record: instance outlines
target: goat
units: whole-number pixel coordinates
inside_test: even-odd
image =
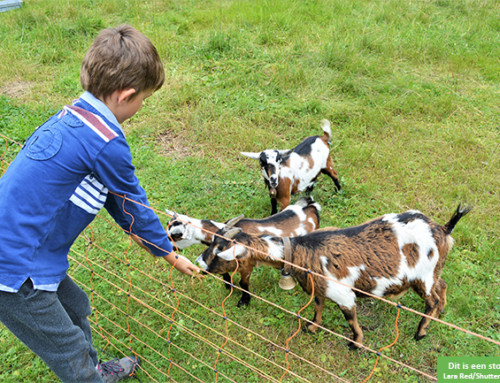
[[[288,206],[286,209],[276,215],[261,219],[251,219],[243,218],[236,223],[243,231],[254,234],[261,234],[265,233],[280,236],[293,236],[302,235],[311,232],[319,227],[319,212],[322,208],[310,197],[302,197],[293,205]],[[169,236],[175,243],[178,249],[184,249],[190,246],[198,244],[211,245],[214,235],[219,229],[223,228],[227,224],[205,219],[202,220],[190,217],[186,215],[181,215],[169,210],[164,211],[172,217],[167,225],[167,232]]]
[[[311,232],[319,227],[319,216],[320,206],[310,197],[303,197],[295,204],[289,206],[278,214],[262,219],[242,219],[235,223],[237,227],[246,232],[254,234],[269,234],[277,236],[284,236],[291,237],[306,234]],[[208,249],[203,252],[196,260],[204,271],[214,274],[222,274],[227,286],[225,287],[230,288],[230,280],[229,273],[236,270],[236,261],[224,261],[215,257],[211,243]],[[243,290],[241,298],[238,303],[238,307],[248,305],[251,297],[248,292],[250,277],[256,263],[251,260],[247,262],[240,262],[238,270],[241,276],[240,281],[240,286]],[[168,229],[173,241],[180,231],[190,228],[188,231],[191,236],[188,240],[192,243],[196,237],[204,240],[206,244],[213,241],[214,232],[208,233],[204,233],[200,230],[195,228],[191,229],[192,225],[188,225],[184,228],[174,220]],[[211,221],[211,225],[220,226],[224,227],[225,225]],[[226,224],[232,228],[233,224],[231,221]],[[185,238],[188,237],[184,234],[180,234]]]
[[[306,191],[308,194],[312,192],[315,182],[320,173],[324,173],[331,177],[337,189],[340,191],[341,187],[337,173],[333,167],[330,152],[331,129],[329,120],[324,119],[321,126],[324,133],[322,137],[318,136],[308,137],[293,149],[285,150],[268,149],[261,152],[241,152],[242,155],[259,160],[261,169],[271,200],[271,214],[277,213],[277,203],[279,202],[281,211],[290,204],[291,195],[301,192]]]
[[[355,300],[356,296],[364,296],[366,292],[378,297],[394,297],[402,295],[411,287],[425,302],[425,314],[418,327],[414,339],[419,340],[426,336],[431,317],[437,318],[446,305],[446,284],[441,277],[446,258],[453,245],[451,234],[458,221],[472,209],[459,205],[448,223],[442,226],[435,223],[421,213],[413,210],[400,214],[388,214],[355,227],[339,229],[323,229],[298,237],[290,238],[288,248],[285,244],[287,239],[266,235],[251,235],[236,228],[224,228],[219,231],[213,245],[218,257],[225,260],[232,260],[236,257],[242,263],[249,259],[267,264],[269,257],[278,267],[288,264],[292,275],[306,292],[311,294],[314,282],[315,316],[307,328],[314,333],[321,322],[326,297],[339,306],[353,333],[350,347],[356,348],[363,342],[363,334],[357,319]]]

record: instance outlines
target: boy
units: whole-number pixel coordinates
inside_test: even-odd
[[[87,317],[91,313],[88,295],[67,276],[69,249],[76,238],[94,218],[103,205],[118,224],[153,255],[162,257],[187,276],[200,270],[187,259],[174,253],[166,232],[155,213],[149,208],[146,194],[135,175],[130,151],[120,124],[134,115],[141,108],[143,100],[164,85],[164,70],[159,55],[149,39],[133,28],[127,25],[103,30],[93,42],[82,62],[80,79],[84,92],[82,96],[36,129],[0,180],[0,321],[45,362],[63,382],[87,383],[102,382],[115,382],[131,375],[140,363],[134,356],[100,364],[92,344],[90,327]],[[125,200],[117,195],[123,195],[139,204]]]

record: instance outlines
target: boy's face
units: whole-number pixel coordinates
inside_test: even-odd
[[[139,92],[132,98],[126,98],[120,101],[118,105],[112,110],[120,124],[135,115],[142,106],[144,100],[152,95],[153,91],[151,90]]]

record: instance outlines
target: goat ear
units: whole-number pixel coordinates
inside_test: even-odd
[[[217,256],[224,260],[228,261],[233,260],[236,258],[239,258],[247,253],[247,250],[243,245],[237,244],[228,249],[217,254]]]
[[[261,152],[241,152],[239,153],[245,156],[249,157],[253,159],[257,159],[258,160],[260,158]]]
[[[294,149],[289,149],[287,150],[278,150],[278,151],[282,157],[288,156],[293,150]]]
[[[166,209],[165,210],[165,211],[167,214],[168,215],[172,217],[172,218],[176,218],[178,216],[176,212]]]

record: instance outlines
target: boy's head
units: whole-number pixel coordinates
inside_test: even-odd
[[[144,91],[155,91],[162,87],[165,77],[163,65],[156,49],[147,37],[129,25],[123,25],[115,28],[109,28],[101,31],[92,44],[84,57],[81,68],[80,79],[83,88],[102,100],[108,98],[114,91],[132,88],[136,91],[131,98]]]

